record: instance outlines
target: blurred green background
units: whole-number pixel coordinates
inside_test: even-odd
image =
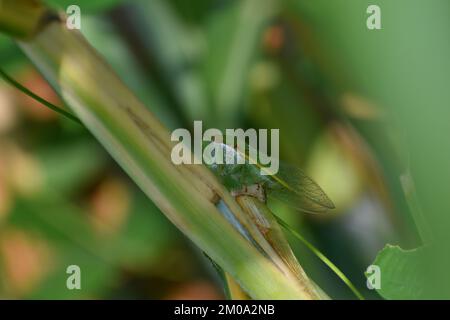
[[[368,299],[450,297],[450,280],[446,275],[450,202],[448,198],[450,151],[448,139],[450,132],[450,2],[445,0],[421,1],[285,0],[207,0],[65,1],[47,0],[50,5],[63,10],[69,5],[78,4],[81,9],[82,33],[105,58],[145,104],[168,128],[192,127],[193,120],[203,120],[206,127],[229,128],[280,128],[281,159],[300,167],[319,183],[338,207],[326,216],[303,214],[277,203],[269,203],[273,210],[311,241],[349,277]],[[216,299],[224,297],[221,284],[209,262],[152,204],[83,127],[59,116],[0,81],[0,298],[99,298]],[[12,41],[0,35],[0,65],[32,91],[58,105],[63,104]],[[290,238],[293,248],[306,272],[334,299],[354,299],[353,295],[331,271],[295,239]],[[415,249],[428,240],[434,245],[427,256],[406,261],[401,253],[392,260],[379,261],[386,277],[380,294],[367,288],[364,272],[386,243],[397,244],[404,249]],[[66,290],[66,267],[72,264],[80,265],[82,275],[82,290]],[[382,30],[368,30],[366,9],[371,4],[379,4],[382,14]],[[435,289],[436,280],[445,285]]]

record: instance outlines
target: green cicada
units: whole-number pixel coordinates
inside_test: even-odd
[[[333,203],[317,183],[296,167],[280,163],[278,173],[271,175],[265,175],[261,173],[265,168],[257,163],[253,164],[246,160],[244,164],[239,164],[238,159],[244,157],[248,159],[245,152],[241,152],[236,148],[220,142],[212,142],[217,148],[222,150],[223,161],[207,165],[221,181],[230,191],[233,196],[246,195],[253,196],[264,202],[269,198],[278,200],[300,211],[311,213],[322,213],[335,207]],[[232,159],[235,161],[226,161]]]

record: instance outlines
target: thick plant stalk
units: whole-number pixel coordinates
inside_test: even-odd
[[[296,277],[301,282],[308,277],[299,263],[292,250],[284,234],[272,213],[266,205],[254,197],[245,195],[236,197],[237,202],[242,209],[252,220],[266,240],[269,242],[274,251]],[[308,285],[311,292],[316,292],[319,298],[325,300],[330,299],[326,293],[311,280],[309,280],[304,285]]]
[[[227,273],[225,273],[224,276],[224,281],[226,281],[226,288],[229,299],[236,300],[248,300],[250,299],[248,295],[244,292],[237,282]]]
[[[274,250],[297,278],[301,279],[307,277],[306,275],[300,266],[291,249],[281,229],[270,211],[265,204],[254,197],[250,196],[238,196],[236,199],[241,208],[251,217],[253,221],[260,231],[268,241]]]
[[[200,165],[174,166],[170,157],[172,145],[169,133],[163,126],[137,99],[77,31],[66,29],[64,22],[54,19],[45,24],[35,23],[40,28],[27,33],[31,38],[19,43],[24,51],[86,126],[129,175],[172,222],[238,282],[241,287],[254,299],[318,299],[319,296],[307,277],[298,278],[273,249],[272,245],[262,236],[257,227],[206,167]],[[252,241],[242,236],[216,207],[218,201],[235,217],[239,224],[245,227]],[[18,14],[13,0],[4,0],[12,10],[9,14]],[[0,19],[8,15],[2,6]],[[29,18],[42,21],[41,16]],[[3,28],[3,31],[11,32],[11,28]],[[21,33],[12,32],[15,36]]]
[[[45,24],[47,20],[51,19],[54,14],[43,6],[40,1],[28,0],[17,0],[13,1],[7,0],[0,0],[0,29],[5,31],[16,37],[25,38],[29,38],[39,31],[41,26]]]

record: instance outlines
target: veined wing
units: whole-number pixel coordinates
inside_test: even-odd
[[[334,204],[318,184],[297,167],[285,164],[280,161],[278,173],[271,175],[261,175],[265,188],[267,196],[285,203],[301,211],[312,213],[322,213],[335,208]],[[266,168],[258,163],[256,165],[260,171],[268,170]],[[248,145],[247,148],[252,149]]]
[[[302,171],[296,167],[280,163],[280,168],[277,174],[269,176],[265,176],[266,180],[265,185],[267,196],[285,203],[292,207],[304,212],[315,213],[322,213],[335,207],[333,203],[317,183],[315,182]]]

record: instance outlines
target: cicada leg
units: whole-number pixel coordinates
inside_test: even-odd
[[[234,197],[245,195],[251,196],[256,198],[260,201],[264,203],[266,202],[266,196],[264,188],[261,184],[257,183],[252,185],[246,186],[242,186],[240,189],[236,189],[231,191],[231,195]]]

